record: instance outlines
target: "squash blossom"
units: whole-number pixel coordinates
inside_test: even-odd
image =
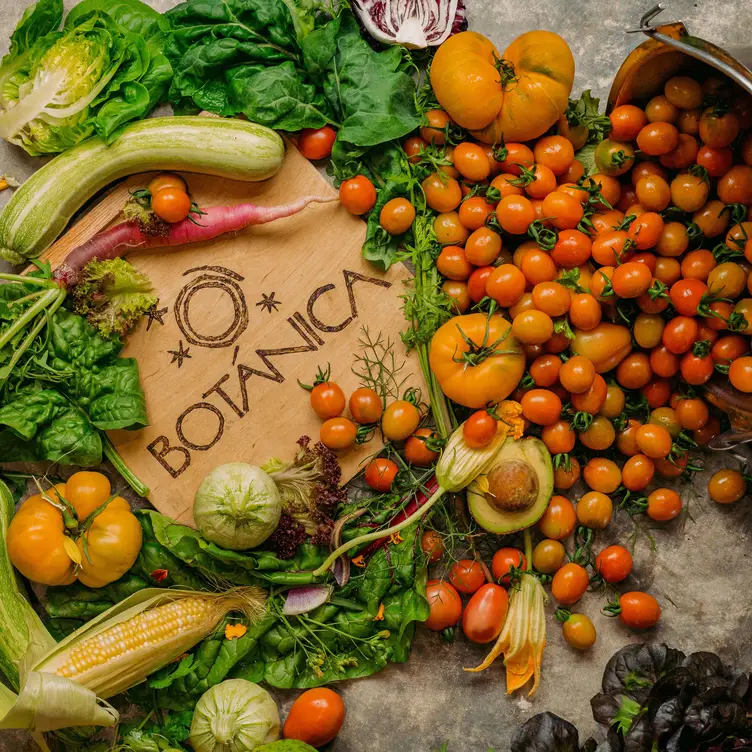
[[[531,574],[525,572],[521,577],[519,588],[511,593],[508,612],[504,625],[495,645],[482,664],[475,668],[464,670],[470,672],[480,672],[489,667],[499,655],[503,654],[506,671],[507,693],[511,693],[520,688],[533,676],[534,681],[528,696],[533,696],[539,687],[541,663],[546,643],[546,631],[544,605],[546,598],[544,590],[539,580]]]
[[[499,418],[497,425],[497,434],[488,445],[481,448],[471,448],[464,439],[462,424],[453,432],[437,464],[435,472],[439,487],[428,500],[409,516],[397,524],[388,528],[354,538],[338,547],[312,574],[317,577],[324,575],[332,564],[341,556],[354,547],[379,539],[396,535],[403,529],[415,523],[427,513],[446,492],[455,493],[465,489],[471,482],[488,471],[502,447],[510,431],[515,439],[521,438],[524,427],[521,404],[513,401],[503,401],[494,409]],[[357,566],[362,566],[358,559],[362,557],[356,557],[352,562]]]

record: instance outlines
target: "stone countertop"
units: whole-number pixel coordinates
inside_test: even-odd
[[[462,667],[477,665],[486,653],[486,647],[470,645],[461,635],[452,646],[420,627],[409,664],[391,667],[373,677],[340,685],[349,712],[342,732],[330,749],[334,752],[434,752],[446,744],[446,752],[481,752],[506,750],[514,728],[533,714],[547,709],[573,721],[584,734],[596,733],[588,699],[598,691],[603,668],[610,655],[624,644],[642,639],[664,641],[687,652],[704,649],[716,651],[726,660],[752,669],[752,642],[741,637],[752,632],[752,613],[747,595],[752,567],[751,552],[752,508],[747,497],[732,507],[722,507],[709,500],[705,489],[710,472],[697,474],[694,484],[679,489],[690,513],[665,527],[643,530],[636,542],[634,573],[629,580],[633,589],[650,589],[664,606],[660,626],[641,636],[599,613],[599,595],[588,593],[576,607],[591,616],[599,633],[595,649],[577,654],[564,643],[552,604],[547,605],[548,646],[544,657],[542,685],[532,702],[523,694],[507,698],[501,661],[479,676],[462,672]],[[484,32],[501,48],[523,31],[542,27],[562,34],[571,45],[577,64],[575,92],[588,88],[604,99],[619,64],[643,38],[623,31],[635,27],[651,0],[543,0],[521,3],[510,0],[466,0],[471,28]],[[684,19],[691,31],[711,41],[730,46],[748,44],[750,28],[747,0],[676,0],[664,13],[665,20]],[[41,162],[15,148],[0,142],[0,171],[24,180]],[[0,5],[0,50],[7,50],[7,38],[27,4],[26,0],[4,0]],[[35,746],[21,734],[0,731],[0,752],[31,750]],[[632,533],[632,522],[623,519],[609,528],[607,537],[622,541]],[[708,458],[709,469],[735,465],[731,458],[715,455]],[[296,693],[277,692],[283,717]],[[160,11],[174,4],[171,0],[152,0]],[[8,192],[0,195],[0,203],[7,201]]]

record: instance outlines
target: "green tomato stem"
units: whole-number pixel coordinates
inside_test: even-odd
[[[104,432],[101,432],[101,436],[104,454],[114,467],[136,494],[143,498],[148,497],[150,490],[130,469],[119,454],[110,440]]]
[[[446,492],[445,488],[439,487],[429,500],[406,519],[394,526],[357,537],[345,543],[334,551],[330,555],[320,567],[313,571],[313,576],[317,577],[326,573],[331,565],[342,555],[353,548],[369,542],[387,537],[394,534],[411,525],[425,515]]]

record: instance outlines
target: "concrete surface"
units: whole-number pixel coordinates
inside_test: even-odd
[[[595,733],[588,699],[598,691],[603,666],[612,653],[624,644],[641,639],[663,641],[688,652],[700,649],[716,650],[727,660],[752,669],[752,611],[749,597],[752,508],[749,497],[728,508],[709,502],[705,490],[710,471],[699,474],[693,487],[683,486],[680,492],[692,515],[653,531],[655,551],[643,535],[637,542],[634,573],[627,582],[628,589],[649,588],[663,605],[662,624],[642,637],[598,613],[604,603],[595,592],[587,595],[577,607],[592,617],[599,634],[596,648],[581,655],[566,647],[549,603],[548,646],[544,659],[542,687],[531,703],[524,695],[506,697],[501,661],[480,676],[463,673],[463,666],[477,666],[487,649],[469,644],[461,636],[453,646],[421,628],[410,663],[392,667],[374,677],[340,686],[349,709],[345,727],[331,749],[337,752],[433,752],[446,743],[448,752],[484,752],[488,749],[506,750],[514,728],[537,711],[550,710],[574,721],[584,733]],[[575,91],[590,87],[597,96],[605,97],[616,69],[629,50],[642,40],[638,35],[625,35],[624,29],[634,27],[651,0],[543,0],[521,3],[510,0],[468,0],[470,27],[485,32],[502,48],[520,32],[543,27],[561,33],[572,47],[577,63]],[[672,3],[663,16],[686,20],[691,30],[709,40],[730,45],[749,44],[751,25],[748,0],[682,0]],[[24,179],[40,162],[0,143],[0,170]],[[27,3],[23,0],[1,0],[0,5],[0,49],[7,50],[7,37]],[[619,519],[603,537],[603,544],[623,540],[632,532],[629,519]],[[0,731],[0,750],[18,752],[27,745],[20,735]],[[715,455],[707,460],[711,468],[734,465],[732,458]],[[295,693],[278,693],[283,715]],[[174,4],[168,0],[153,1],[160,10]]]

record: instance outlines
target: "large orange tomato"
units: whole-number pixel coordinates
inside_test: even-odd
[[[489,144],[499,142],[524,142],[540,136],[554,124],[566,109],[574,78],[574,58],[565,40],[554,32],[538,30],[525,33],[515,39],[501,55],[490,40],[478,33],[469,31],[452,36],[439,47],[431,66],[430,80],[439,102],[457,124],[471,131],[478,140]]]
[[[501,402],[514,391],[523,375],[525,367],[525,359],[519,341],[512,335],[510,323],[497,313],[489,317],[481,313],[453,317],[434,334],[431,344],[429,359],[431,368],[445,394],[454,401],[467,407],[480,408]]]
[[[41,495],[33,495],[23,503],[9,525],[7,537],[7,547],[13,565],[30,581],[48,585],[67,585],[77,579],[87,587],[98,588],[117,580],[130,569],[137,557],[142,545],[142,530],[139,521],[131,512],[128,502],[121,497],[111,495],[109,480],[100,473],[83,471],[74,474],[66,483],[58,484]]]

